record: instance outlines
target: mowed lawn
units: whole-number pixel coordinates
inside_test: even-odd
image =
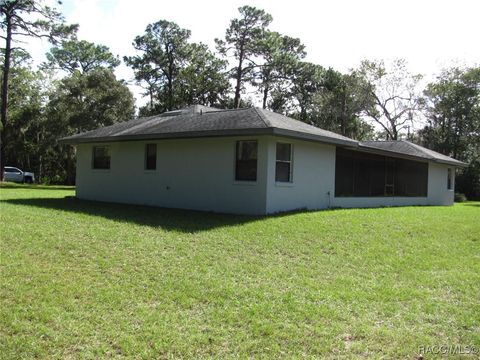
[[[0,232],[1,236],[0,279],[0,357],[4,359],[27,358],[228,358],[232,357],[287,358],[421,358],[421,347],[442,345],[480,348],[480,203],[469,202],[449,207],[414,207],[303,212],[259,218],[90,202],[75,199],[73,188],[4,185],[0,190]],[[440,355],[424,354],[424,358],[436,358]],[[477,358],[479,354],[469,354],[466,358]]]

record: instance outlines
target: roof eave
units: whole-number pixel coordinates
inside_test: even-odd
[[[276,135],[305,140],[315,141],[332,144],[343,145],[358,146],[358,142],[354,140],[343,140],[314,134],[310,134],[291,130],[270,127],[266,128],[243,129],[223,130],[197,131],[151,134],[143,134],[96,137],[79,137],[75,136],[63,138],[58,141],[62,144],[69,144],[73,145],[85,143],[98,143],[113,142],[134,141],[160,139],[172,139],[191,138],[210,137],[233,136],[264,135]]]
[[[387,155],[400,157],[420,161],[429,161],[437,163],[449,165],[457,167],[467,167],[468,164],[461,162],[457,160],[451,161],[438,159],[429,157],[430,158],[416,156],[407,154],[401,153],[394,151],[383,149],[381,149],[363,144],[359,144],[359,148],[365,151],[370,153],[374,153],[383,155]]]
[[[275,135],[288,137],[298,139],[312,141],[320,142],[330,144],[340,145],[353,146],[358,147],[358,142],[355,140],[346,140],[314,134],[306,133],[292,130],[277,128],[270,128],[274,131],[272,133]]]
[[[196,131],[180,132],[170,133],[148,134],[122,135],[117,136],[95,137],[68,137],[58,140],[62,144],[66,144],[75,145],[85,143],[98,143],[113,142],[136,141],[146,140],[177,139],[202,138],[207,137],[239,136],[260,135],[269,135],[273,134],[272,129],[266,128],[259,128],[255,129],[246,129],[224,130],[216,130]]]
[[[464,168],[468,167],[468,164],[465,163],[460,161],[450,161],[435,159],[431,160],[431,161],[442,164],[451,165],[451,166]]]

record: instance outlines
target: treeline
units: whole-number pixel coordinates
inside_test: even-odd
[[[453,68],[442,71],[434,82],[421,87],[422,76],[408,72],[406,61],[363,61],[357,68],[345,73],[305,61],[307,50],[301,40],[269,29],[273,17],[264,11],[250,6],[239,7],[239,15],[231,21],[223,36],[216,39],[214,51],[204,44],[190,41],[191,32],[170,21],[162,20],[147,26],[145,32],[133,39],[134,54],[121,59],[134,71],[134,81],[142,87],[149,102],[138,109],[140,116],[156,114],[194,104],[226,108],[248,107],[258,103],[265,108],[355,139],[380,139],[393,140],[406,139],[466,162],[470,165],[457,175],[457,189],[470,197],[480,197],[480,68]],[[105,46],[76,39],[77,26],[65,24],[60,14],[36,1],[10,0],[1,5],[5,45],[2,62],[2,84],[8,83],[8,87],[2,86],[2,163],[35,171],[43,183],[72,183],[74,179],[75,156],[72,147],[58,145],[58,139],[65,136],[130,119],[134,114],[134,99],[124,81],[116,79],[113,71],[122,61]],[[8,26],[13,43],[25,36],[48,37],[53,44],[41,68],[35,69],[29,64],[29,56],[25,51],[8,44]],[[42,19],[41,23],[30,23],[24,19],[33,14]]]

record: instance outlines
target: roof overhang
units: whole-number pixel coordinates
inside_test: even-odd
[[[228,130],[195,131],[168,133],[149,134],[124,135],[100,137],[92,137],[72,136],[59,139],[59,143],[74,145],[86,143],[104,143],[149,140],[180,139],[204,138],[213,137],[229,137],[238,136],[261,135],[275,135],[304,140],[340,145],[357,145],[358,143],[354,140],[349,141],[340,139],[336,139],[314,134],[306,133],[290,130],[270,127],[271,128],[240,129]]]
[[[449,165],[457,167],[464,167],[468,166],[467,164],[459,161],[452,161],[444,160],[433,158],[429,158],[411,155],[389,150],[381,149],[374,147],[369,146],[362,144],[358,144],[357,148],[351,148],[351,150],[355,150],[364,152],[369,153],[387,156],[400,158],[417,161],[424,162],[431,162]]]

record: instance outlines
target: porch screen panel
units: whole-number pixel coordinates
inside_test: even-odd
[[[336,155],[335,188],[335,197],[367,197],[390,196],[412,196],[423,197],[427,196],[428,174],[428,164],[420,162],[360,152],[337,148]]]
[[[424,163],[402,159],[396,159],[396,163],[395,184],[396,182],[395,191],[396,196],[412,196],[425,197],[427,196],[428,180],[428,165]]]
[[[337,148],[336,157],[335,184],[335,196],[353,196],[354,192],[354,174],[355,172],[354,157],[350,156],[350,154]]]

